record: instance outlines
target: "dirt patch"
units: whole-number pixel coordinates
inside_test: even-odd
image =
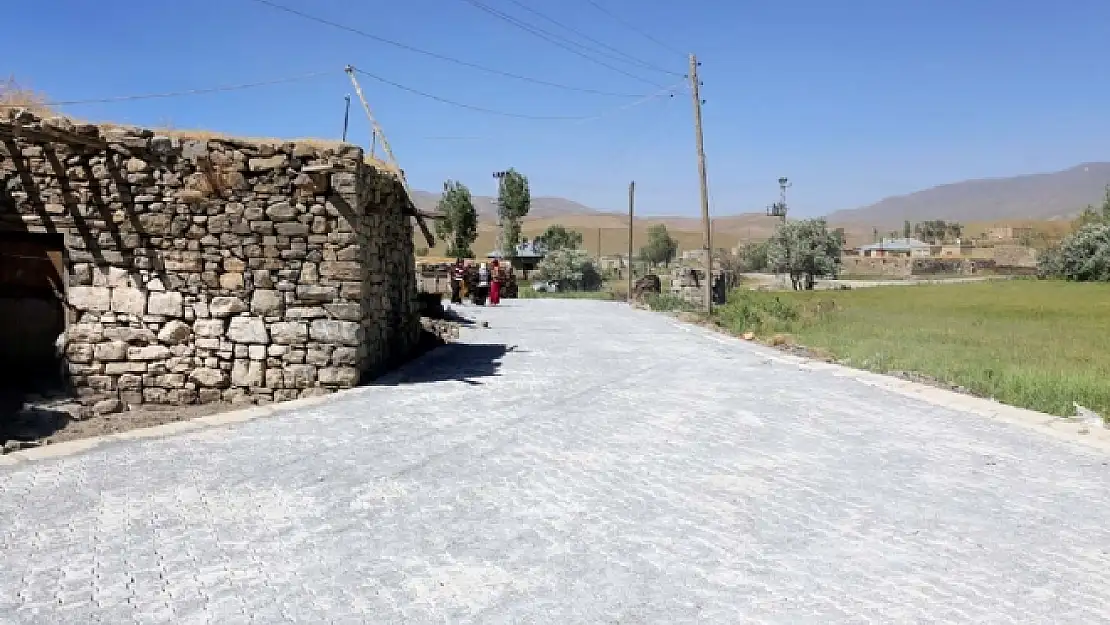
[[[14,410],[0,411],[0,454],[68,441],[112,434],[207,416],[245,407],[250,404],[213,403],[188,406],[175,406],[155,407],[104,415],[98,415],[80,419],[80,404],[69,398],[29,398],[22,405]]]

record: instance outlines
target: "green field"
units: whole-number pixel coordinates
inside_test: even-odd
[[[564,291],[551,293],[547,292],[538,292],[532,289],[531,283],[518,285],[518,297],[522,299],[536,299],[540,298],[561,299],[626,300],[624,285],[605,284],[599,291]]]
[[[999,282],[866,288],[847,291],[781,293],[736,290],[728,304],[717,309],[714,320],[731,332],[753,331],[763,340],[777,333],[791,334],[793,341],[852,366],[880,372],[907,371],[922,373],[1005,403],[1061,415],[1074,415],[1073,400],[1105,416],[1110,415],[1110,285],[1028,280]]]

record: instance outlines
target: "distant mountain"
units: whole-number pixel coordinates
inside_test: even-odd
[[[1110,184],[1110,162],[1083,164],[1063,171],[1003,178],[979,179],[943,185],[906,195],[887,198],[866,207],[837,211],[827,216],[832,223],[859,224],[883,228],[899,227],[907,220],[915,222],[931,219],[953,220],[965,223],[1020,219],[1049,220],[1070,218],[1089,204],[1100,204],[1104,196],[1106,185]]]
[[[568,199],[556,197],[532,197],[528,218],[551,218],[569,215],[609,215],[605,213]],[[497,207],[495,198],[487,196],[472,196],[480,221],[497,221]],[[417,190],[413,190],[414,201],[418,208],[424,210],[434,210],[442,194]]]

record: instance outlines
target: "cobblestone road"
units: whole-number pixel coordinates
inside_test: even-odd
[[[431,355],[432,367],[410,369],[392,385],[360,389],[315,407],[239,424],[157,439],[111,443],[81,454],[0,468],[0,623],[538,623],[868,623],[1089,623],[1110,621],[1110,470],[1108,456],[1016,426],[945,409],[830,374],[769,360],[764,351],[681,329],[666,318],[603,302],[511,301],[502,309],[480,311],[491,327],[463,331],[468,342]]]

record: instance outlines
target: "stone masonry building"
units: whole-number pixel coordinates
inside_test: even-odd
[[[187,139],[131,128],[74,124],[61,118],[41,119],[23,111],[0,114],[0,364],[5,382],[28,385],[59,370],[90,412],[109,412],[145,404],[184,404],[220,401],[278,401],[347,388],[403,359],[416,346],[420,333],[413,245],[413,206],[400,180],[384,166],[369,164],[358,146],[309,142],[274,145],[225,138]]]

